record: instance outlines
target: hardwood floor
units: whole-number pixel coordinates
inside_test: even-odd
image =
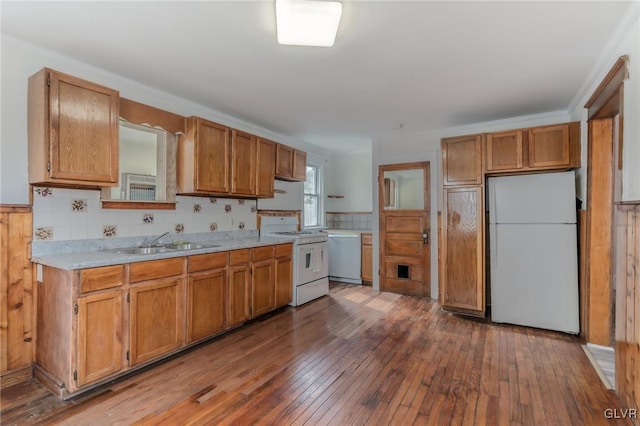
[[[86,396],[67,402],[59,401],[35,382],[12,386],[1,393],[1,424],[155,424],[219,424],[224,425],[265,424],[288,425],[318,424],[425,425],[459,424],[500,425],[632,424],[626,420],[605,418],[605,409],[623,409],[614,393],[604,388],[583,351],[577,338],[561,334],[520,327],[500,325],[460,317],[441,311],[436,303],[413,297],[372,291],[371,287],[345,285],[332,283],[331,295],[298,308],[288,308],[175,358]]]

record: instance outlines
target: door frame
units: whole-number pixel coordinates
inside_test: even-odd
[[[621,178],[623,143],[623,103],[624,82],[628,77],[628,55],[620,57],[584,106],[588,111],[587,192],[585,274],[585,282],[583,286],[585,303],[584,334],[587,342],[610,346],[612,341],[611,330],[615,314],[612,300],[615,258],[614,246],[615,203],[621,200]],[[596,144],[610,152],[612,161],[594,163],[593,152]],[[600,189],[593,181],[594,170],[611,177],[611,185]],[[593,205],[594,191],[607,191],[611,195],[603,194],[611,200],[605,204]],[[591,219],[598,214],[608,222],[604,227],[602,223]],[[598,245],[606,244],[603,251]],[[606,270],[600,270],[603,264]]]
[[[382,273],[384,262],[385,253],[384,246],[384,221],[385,215],[396,212],[422,212],[426,217],[425,223],[428,227],[427,231],[429,240],[429,253],[425,260],[423,279],[423,297],[431,298],[431,282],[432,278],[431,273],[432,255],[431,251],[434,248],[431,212],[431,161],[420,161],[420,162],[385,164],[378,165],[378,183],[377,187],[378,197],[378,286],[380,291],[385,291],[384,286],[385,278]],[[384,171],[391,171],[414,170],[412,169],[423,169],[423,191],[424,209],[420,210],[385,210],[383,205],[384,203]]]

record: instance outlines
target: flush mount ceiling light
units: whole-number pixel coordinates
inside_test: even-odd
[[[311,46],[331,47],[334,43],[342,11],[342,3],[334,1],[306,0],[276,0],[277,39],[279,44]]]

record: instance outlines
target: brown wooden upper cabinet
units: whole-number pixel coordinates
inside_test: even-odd
[[[442,140],[443,176],[444,185],[477,185],[482,183],[483,177],[482,154],[482,135],[471,135],[459,137],[447,138]]]
[[[523,131],[514,131],[495,133],[489,133],[486,138],[487,171],[522,169],[523,165]]]
[[[537,168],[571,166],[570,145],[570,124],[560,124],[562,125],[540,127],[529,129],[528,133],[529,153],[529,166]],[[574,131],[579,131],[578,126]]]
[[[196,117],[191,117],[186,120],[186,133],[179,138],[177,161],[178,165],[177,176],[178,194],[203,195],[230,195],[249,198],[264,197],[273,197],[276,159],[276,143],[239,130],[232,129],[220,124]]]
[[[527,171],[533,171],[568,168],[580,166],[580,129],[578,122],[546,126],[486,134],[487,173]]]
[[[46,68],[28,78],[28,116],[29,180],[30,184],[45,184],[50,186],[85,187],[93,188],[115,186],[118,180],[119,104],[119,92],[115,90]]]
[[[276,143],[262,138],[258,138],[257,143],[257,171],[256,176],[257,180],[256,189],[256,195],[259,197],[263,197],[270,198],[274,196],[274,186],[276,157]]]
[[[293,174],[292,179],[298,181],[306,181],[306,170],[307,156],[306,152],[294,148],[293,155]]]
[[[304,181],[306,178],[306,152],[281,144],[277,144],[276,157],[276,166],[275,175],[277,179],[291,181]]]
[[[232,177],[231,190],[232,194],[252,196],[256,194],[257,155],[257,137],[248,133],[236,130],[232,130],[231,167],[231,173]]]
[[[230,175],[229,161],[231,138],[231,128],[197,117],[189,117],[186,121],[186,133],[179,138],[177,158],[177,181],[178,193],[198,195],[199,194],[227,194],[230,189],[229,179]]]

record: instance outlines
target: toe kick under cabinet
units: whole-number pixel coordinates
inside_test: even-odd
[[[289,271],[284,271],[280,265],[277,282],[274,266],[282,252],[291,252],[291,243],[248,249],[210,253],[83,269],[67,270],[43,265],[37,293],[37,329],[35,377],[58,397],[69,398],[106,382],[129,371],[137,369],[236,327],[252,317],[268,312],[289,302],[275,303],[276,285],[287,279],[291,289],[291,262],[287,263]],[[228,286],[233,283],[234,267],[230,253],[247,252],[245,289],[247,297],[239,301],[243,306],[262,294],[268,295],[263,309],[232,321],[235,292]],[[268,274],[256,273],[249,279],[251,270],[266,270]]]

